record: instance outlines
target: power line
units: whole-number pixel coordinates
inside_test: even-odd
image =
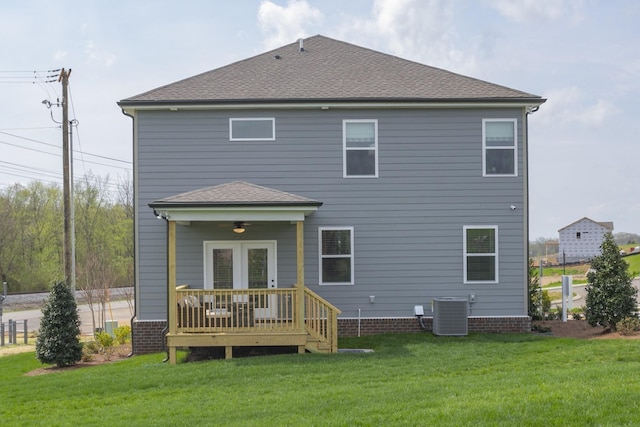
[[[60,147],[55,144],[44,142],[10,133],[8,132],[0,131],[0,134],[2,134],[20,139],[26,140],[32,142],[52,147],[59,149]],[[100,155],[84,152],[78,150],[74,150],[74,152],[90,156],[112,161],[124,163],[128,165],[132,164],[132,162],[119,159],[107,156]],[[4,144],[35,151],[39,151],[32,148],[24,147],[19,145],[1,141],[0,142]],[[46,152],[41,151],[45,154]],[[49,154],[54,154],[52,153],[46,153]]]
[[[52,83],[58,81],[61,69],[54,70],[28,71],[0,71],[0,83],[15,84],[25,83],[30,84]],[[8,75],[2,75],[4,74],[10,74]],[[40,75],[45,74],[47,75]]]

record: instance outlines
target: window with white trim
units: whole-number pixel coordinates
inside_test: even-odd
[[[378,164],[377,153],[378,141],[377,120],[343,120],[343,177],[378,177]]]
[[[517,119],[483,119],[483,176],[517,176]]]
[[[498,226],[463,226],[464,236],[463,245],[464,259],[464,283],[498,283]]]
[[[354,284],[353,231],[353,227],[319,227],[319,283],[322,285],[350,285]]]
[[[250,141],[271,140],[275,140],[275,118],[229,118],[229,133],[231,141]]]

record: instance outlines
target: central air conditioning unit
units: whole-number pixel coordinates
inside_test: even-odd
[[[433,299],[433,322],[432,331],[434,335],[451,336],[463,336],[468,335],[468,313],[469,311],[468,300],[464,298],[447,297]]]

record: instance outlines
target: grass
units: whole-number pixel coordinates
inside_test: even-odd
[[[579,265],[571,265],[564,268],[562,266],[548,267],[543,267],[543,277],[556,276],[562,276],[563,274],[570,275],[585,275],[590,265],[586,264],[581,264]]]
[[[640,423],[640,360],[638,356],[638,341],[562,339],[528,334],[473,334],[467,337],[435,337],[427,333],[417,333],[341,339],[341,348],[374,348],[374,354],[285,355],[169,365],[162,363],[163,354],[140,356],[112,364],[30,377],[23,374],[41,366],[31,353],[0,357],[0,417],[3,425],[50,425],[63,426],[122,425],[139,426],[162,425],[301,426],[440,425],[470,426],[483,425],[634,425]]]
[[[630,255],[623,258],[629,265],[628,270],[634,278],[640,276],[640,253],[638,254]],[[579,275],[585,275],[589,267],[588,263],[581,265],[574,265],[566,267],[565,274],[574,276]],[[557,276],[563,276],[563,267],[546,267],[542,269],[544,277]],[[547,283],[543,288],[551,288],[561,286],[561,279],[556,282]],[[587,280],[574,278],[572,282],[575,285],[588,283]],[[634,247],[638,245],[631,245]]]
[[[629,265],[628,271],[630,271],[634,276],[635,277],[640,276],[640,254],[632,254],[634,255],[630,255],[623,258]]]

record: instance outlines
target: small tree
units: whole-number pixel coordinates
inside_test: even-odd
[[[636,297],[637,291],[632,285],[632,278],[628,271],[628,264],[622,258],[611,233],[607,233],[601,246],[601,255],[593,258],[591,262],[591,269],[587,275],[588,279],[585,316],[589,324],[593,326],[599,325],[616,331],[616,323],[625,318],[634,316],[634,312],[636,308]]]
[[[36,358],[43,363],[54,363],[59,367],[70,366],[75,364],[82,359],[82,345],[79,338],[80,332],[80,323],[75,300],[69,288],[64,283],[60,282],[53,286],[49,297],[42,310],[43,315],[41,321],[40,328],[36,343]]]
[[[532,319],[537,320],[542,318],[540,311],[542,302],[541,299],[542,296],[540,290],[540,278],[536,267],[532,258],[529,259],[528,278],[529,301],[528,314]]]

